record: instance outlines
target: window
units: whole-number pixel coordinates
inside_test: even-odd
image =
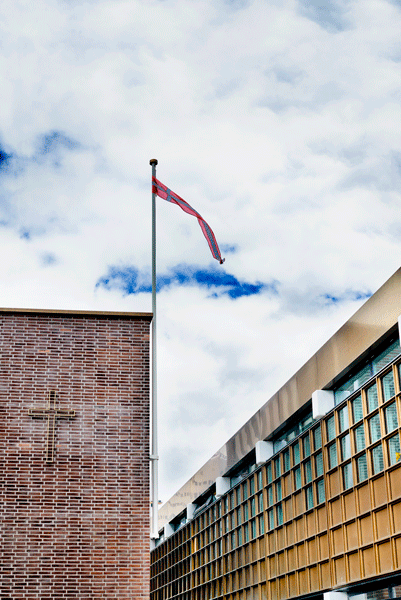
[[[362,450],[366,447],[365,438],[364,426],[365,425],[361,424],[354,430],[354,437],[356,452],[358,452]]]
[[[281,470],[280,457],[279,457],[274,460],[275,472],[275,476],[276,478],[281,476]]]
[[[329,467],[330,469],[335,467],[336,465],[337,467],[337,457],[336,444],[335,442],[329,446],[328,451]]]
[[[352,464],[350,463],[349,463],[343,466],[343,485],[345,490],[350,488],[353,484]]]
[[[287,448],[283,453],[284,472],[288,471],[290,468],[290,456],[289,451]]]
[[[238,530],[237,535],[238,543],[238,547],[241,547],[242,545],[242,530],[241,526]]]
[[[383,453],[381,444],[379,444],[379,445],[372,449],[372,468],[373,474],[375,474],[383,470],[384,466]]]
[[[272,486],[269,486],[267,489],[268,502],[268,506],[271,506],[273,503],[273,491]]]
[[[305,492],[306,510],[312,509],[314,505],[313,500],[313,490],[312,485],[311,485],[306,488]]]
[[[267,478],[267,482],[268,484],[271,483],[272,479],[272,466],[270,462],[267,466],[266,471]]]
[[[318,481],[316,485],[317,499],[317,503],[319,504],[325,501],[325,493],[324,480],[322,479]]]
[[[340,441],[341,449],[341,460],[343,461],[349,459],[351,456],[351,451],[350,434],[348,434],[343,437],[342,437]]]
[[[247,524],[243,526],[244,530],[244,533],[245,543],[249,542],[249,529],[248,525],[250,524]]]
[[[353,423],[357,422],[363,418],[363,413],[362,400],[361,395],[359,395],[353,399],[351,403],[351,404]]]
[[[370,412],[376,408],[378,407],[378,400],[377,387],[375,383],[374,385],[367,389],[367,400],[368,412]]]
[[[281,483],[280,481],[276,483],[276,500],[277,502],[282,500],[282,490]]]
[[[242,522],[242,519],[241,508],[239,507],[236,512],[237,514],[237,523],[239,526]]]
[[[300,461],[300,453],[299,442],[296,442],[292,448],[293,452],[293,461],[294,465],[297,465]]]
[[[389,462],[391,466],[400,460],[401,456],[400,442],[398,432],[397,434],[388,439],[388,446]]]
[[[244,515],[244,522],[248,520],[249,518],[248,509],[248,505],[247,503],[243,505]]]
[[[258,489],[261,490],[263,489],[263,481],[262,470],[260,470],[258,474]]]
[[[252,498],[251,503],[251,517],[254,517],[256,513],[256,505],[255,498]]]
[[[264,507],[263,500],[263,493],[260,493],[258,497],[258,504],[259,512],[263,511]]]
[[[255,492],[255,482],[254,477],[253,475],[250,479],[250,495],[253,495]]]
[[[264,516],[262,515],[260,516],[259,517],[259,535],[265,534],[264,533]]]
[[[358,482],[361,482],[367,479],[368,475],[367,464],[366,454],[364,454],[359,457],[356,459],[358,478]]]
[[[301,472],[300,467],[297,467],[294,471],[294,489],[297,490],[301,487],[302,484],[301,479]]]
[[[267,514],[268,518],[268,526],[270,530],[274,528],[274,516],[273,509],[270,509]]]
[[[320,452],[316,454],[315,459],[315,465],[316,475],[317,477],[323,475],[324,470],[323,465],[323,458],[321,450]]]
[[[327,420],[326,425],[327,442],[328,441],[330,441],[334,439],[336,434],[335,433],[335,426],[334,415],[333,415]]]
[[[383,392],[384,401],[386,401],[393,397],[395,394],[395,390],[393,372],[391,371],[384,376],[383,376],[381,380]]]
[[[338,414],[339,422],[339,429],[340,433],[345,431],[349,426],[348,412],[348,408],[349,407],[345,406],[343,408],[339,410]]]
[[[389,433],[398,428],[398,423],[396,405],[394,401],[393,403],[392,403],[386,407],[384,413],[385,413],[386,433]]]
[[[378,373],[384,367],[395,359],[401,352],[400,344],[398,339],[393,342],[378,356],[373,360],[373,370],[374,374]]]
[[[254,518],[251,522],[251,536],[253,540],[256,536],[256,521]]]
[[[243,500],[245,500],[249,497],[248,496],[247,482],[245,482],[242,487],[242,490]]]
[[[283,524],[283,513],[282,506],[280,503],[276,508],[277,526],[279,526]]]
[[[238,505],[241,503],[241,490],[239,485],[236,491],[237,506]]]
[[[303,438],[302,442],[303,446],[303,456],[304,458],[309,457],[311,452],[310,447],[310,442],[309,435],[307,435]]]
[[[321,448],[322,447],[321,430],[320,426],[313,430],[314,448],[314,450],[317,450]]]
[[[308,459],[304,464],[304,473],[305,481],[306,483],[310,483],[312,480],[312,467],[310,459]]]
[[[368,422],[369,426],[370,439],[370,443],[374,443],[375,441],[379,440],[381,436],[380,423],[380,419],[378,414],[377,414],[371,418]]]

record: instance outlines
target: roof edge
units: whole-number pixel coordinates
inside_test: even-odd
[[[56,309],[44,309],[22,308],[8,308],[0,307],[0,314],[3,313],[38,314],[60,315],[89,316],[123,318],[139,318],[151,321],[153,318],[153,312],[129,312],[107,311],[76,310]]]

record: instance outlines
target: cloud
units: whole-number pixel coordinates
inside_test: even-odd
[[[346,16],[346,3],[335,0],[298,0],[301,14],[317,23],[322,27],[331,32],[342,31],[349,26]]]
[[[278,282],[267,283],[239,281],[235,276],[221,269],[210,268],[203,269],[193,265],[181,265],[171,268],[169,274],[158,274],[157,279],[157,291],[174,286],[197,286],[213,292],[210,297],[217,298],[225,295],[232,299],[236,299],[243,296],[250,296],[264,292],[277,293]],[[152,288],[147,273],[140,273],[137,268],[130,266],[122,267],[110,266],[107,274],[99,278],[96,284],[97,288],[102,287],[106,289],[118,289],[127,294],[151,293]]]

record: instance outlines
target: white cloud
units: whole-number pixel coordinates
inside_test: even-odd
[[[224,267],[241,282],[278,282],[278,295],[263,293],[233,300],[226,296],[214,300],[206,289],[192,286],[164,288],[159,297],[159,380],[161,449],[161,495],[164,500],[205,460],[291,375],[360,304],[354,293],[373,291],[398,267],[400,250],[401,56],[399,5],[385,0],[333,2],[323,18],[323,2],[251,0],[247,2],[104,0],[94,2],[39,0],[34,3],[6,0],[0,8],[0,74],[2,82],[0,121],[0,149],[14,157],[0,164],[0,245],[4,257],[0,269],[3,284],[1,305],[88,308],[110,310],[150,310],[149,294],[124,296],[120,290],[94,287],[110,266],[133,266],[143,272],[150,267],[150,157],[159,158],[158,177],[195,207],[211,225],[220,243],[238,247],[236,253],[228,254]],[[196,220],[160,199],[158,203],[158,270],[164,274],[183,262],[207,269],[212,260]],[[77,143],[40,155],[43,137],[58,132]],[[324,294],[342,299],[336,305],[324,304]],[[165,464],[177,456],[177,466]]]

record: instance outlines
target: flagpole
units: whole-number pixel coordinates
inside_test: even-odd
[[[158,460],[157,419],[157,385],[156,352],[156,253],[156,194],[153,190],[153,177],[156,177],[156,167],[158,163],[157,159],[151,159],[150,164],[152,168],[152,310],[153,314],[152,325],[152,388],[151,411],[151,452],[150,456],[151,466],[151,492],[152,514],[152,529],[151,538],[156,539],[159,537],[158,530]]]

